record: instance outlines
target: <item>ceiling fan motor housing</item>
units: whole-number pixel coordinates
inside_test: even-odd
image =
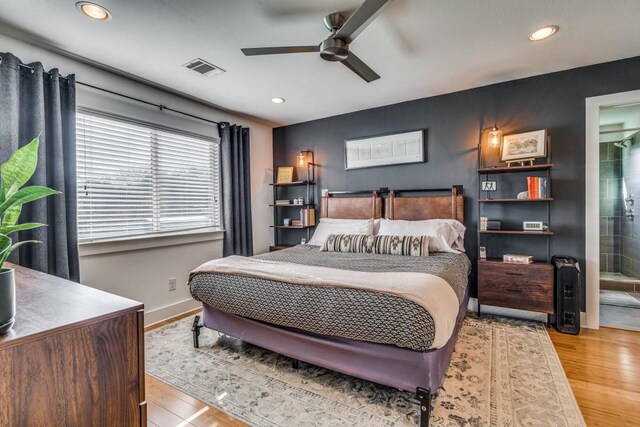
[[[345,41],[329,37],[322,42],[320,48],[320,54],[323,59],[332,62],[345,60],[348,56],[349,52],[348,45]]]

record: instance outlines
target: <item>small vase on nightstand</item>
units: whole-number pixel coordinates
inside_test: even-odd
[[[15,278],[13,269],[0,269],[0,335],[7,333],[14,324],[16,311],[15,288]]]

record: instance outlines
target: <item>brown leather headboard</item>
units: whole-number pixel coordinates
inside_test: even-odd
[[[389,191],[389,196],[385,201],[385,218],[399,220],[417,220],[440,219],[456,219],[461,222],[464,222],[464,209],[463,196],[458,194],[457,188],[453,187],[450,195],[430,196],[412,196],[402,197],[398,196],[394,190]]]
[[[322,197],[320,211],[320,217],[325,218],[354,219],[368,219],[373,218],[378,219],[382,217],[382,200],[376,191],[373,191],[369,197],[361,197],[335,196],[330,193]]]

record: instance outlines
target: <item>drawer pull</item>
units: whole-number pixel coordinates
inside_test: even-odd
[[[506,275],[520,276],[524,275],[522,273],[514,272],[505,272]]]
[[[523,290],[522,289],[510,288],[506,288],[507,291],[512,292],[523,292]]]

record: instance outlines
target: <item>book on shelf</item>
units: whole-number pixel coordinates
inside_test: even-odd
[[[291,226],[295,227],[299,227],[303,225],[302,224],[300,220],[292,220],[291,222]]]
[[[306,226],[315,225],[316,220],[315,215],[315,208],[306,208],[300,210],[300,220],[303,226]]]
[[[503,262],[505,263],[522,264],[528,264],[533,263],[533,256],[514,254],[504,254],[503,257]]]
[[[528,199],[538,199],[549,198],[548,183],[548,178],[540,177],[527,177],[527,183]]]
[[[291,201],[287,199],[279,199],[275,201],[275,205],[290,205],[291,203]]]

